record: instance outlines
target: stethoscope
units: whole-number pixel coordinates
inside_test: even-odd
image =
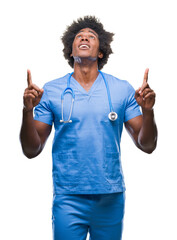
[[[61,104],[62,120],[61,118],[60,122],[66,123],[70,123],[73,121],[69,118],[71,118],[72,110],[73,110],[73,106],[75,98],[75,94],[73,90],[70,86],[70,81],[71,77],[74,72],[71,72],[69,76],[67,82],[67,86],[63,92],[61,96]],[[105,78],[103,73],[99,70],[97,71],[99,71],[101,75],[104,80],[107,91],[108,98],[110,110],[110,114],[109,112],[108,117],[111,121],[115,121],[118,117],[117,113],[113,111],[113,108],[111,100],[110,92],[108,84]],[[63,108],[64,96],[66,93],[70,93],[72,95],[72,99],[70,111],[69,115],[68,120],[64,121],[63,112],[64,112]]]

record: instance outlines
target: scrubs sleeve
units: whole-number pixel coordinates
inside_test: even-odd
[[[51,110],[48,96],[47,91],[46,85],[44,85],[44,92],[42,96],[41,100],[37,106],[35,107],[34,112],[34,120],[40,121],[45,123],[49,125],[52,125],[53,121],[53,114]]]
[[[128,94],[126,106],[124,118],[124,122],[126,122],[131,119],[136,117],[142,114],[140,110],[140,108],[136,101],[135,96],[134,98],[135,92],[135,91],[133,87],[128,83]]]

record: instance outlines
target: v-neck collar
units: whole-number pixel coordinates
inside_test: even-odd
[[[98,85],[101,79],[101,74],[99,73],[96,79],[93,83],[91,87],[88,92],[84,89],[78,81],[72,76],[71,75],[71,80],[70,85],[71,83],[74,84],[79,90],[79,91],[86,95],[91,95]]]

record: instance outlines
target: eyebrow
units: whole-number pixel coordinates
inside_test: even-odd
[[[90,30],[88,31],[93,34],[98,38],[98,34]],[[77,35],[82,32],[83,32],[85,31],[81,30],[75,35]]]

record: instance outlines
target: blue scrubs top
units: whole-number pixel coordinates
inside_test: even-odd
[[[114,111],[119,115],[117,121],[111,121],[107,118],[110,111],[106,87],[103,79],[100,73],[88,93],[72,76],[71,78],[70,87],[74,90],[75,98],[72,115],[71,114],[72,123],[61,123],[61,95],[66,87],[69,74],[61,78],[49,82],[44,85],[44,92],[40,102],[36,107],[34,112],[35,114],[34,119],[50,125],[54,123],[55,131],[52,150],[53,166],[53,180],[54,194],[101,194],[125,191],[125,186],[121,163],[121,154],[120,145],[123,123],[141,114],[139,107],[134,97],[135,92],[133,88],[127,81],[119,79],[111,75],[103,73],[108,83],[110,91],[111,99]],[[66,93],[64,97],[64,120],[68,120],[71,106],[72,94]]]

